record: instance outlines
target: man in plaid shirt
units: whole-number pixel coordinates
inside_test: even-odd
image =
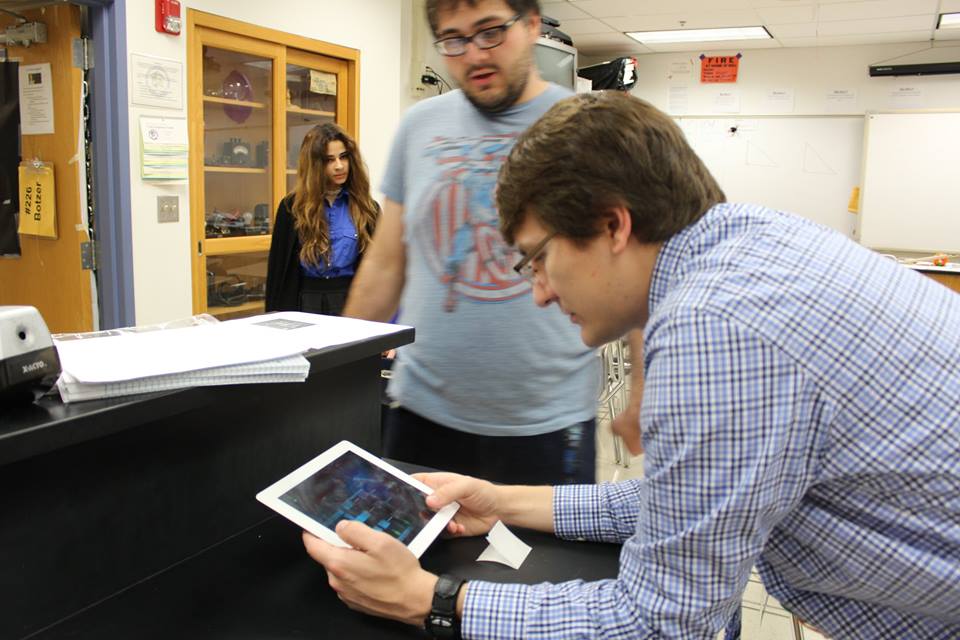
[[[624,94],[585,94],[561,101],[520,138],[500,174],[498,201],[503,235],[526,256],[516,268],[532,279],[537,304],[557,304],[579,326],[585,344],[600,345],[636,328],[644,328],[642,432],[646,478],[615,484],[550,487],[497,486],[450,473],[421,476],[437,490],[427,501],[434,509],[455,499],[463,506],[449,529],[456,535],[482,535],[497,521],[552,532],[561,538],[601,540],[623,544],[618,578],[590,583],[518,585],[469,581],[457,591],[456,620],[463,638],[714,638],[736,612],[752,566],[756,565],[768,590],[788,609],[834,638],[960,638],[960,295],[823,227],[792,215],[756,206],[730,204],[671,119],[646,103]],[[438,577],[422,570],[404,545],[357,522],[341,523],[336,532],[356,550],[336,549],[305,533],[307,551],[327,568],[331,584],[346,602],[369,612],[423,625]]]

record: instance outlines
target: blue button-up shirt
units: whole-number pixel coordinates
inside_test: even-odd
[[[791,611],[834,638],[960,639],[960,295],[807,220],[754,206],[721,204],[662,246],[652,277],[643,359],[645,379],[641,420],[645,450],[645,479],[623,483],[555,488],[553,507],[557,536],[623,543],[619,576],[612,580],[527,586],[469,582],[462,625],[464,638],[714,638],[739,605],[752,566],[756,565],[769,592]]]
[[[305,276],[317,278],[334,278],[354,275],[359,257],[357,230],[349,212],[349,197],[346,190],[341,190],[340,194],[336,197],[332,205],[324,199],[324,209],[327,219],[331,246],[329,265],[321,259],[319,265],[308,265],[301,262],[301,267]]]

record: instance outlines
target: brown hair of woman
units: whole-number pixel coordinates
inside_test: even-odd
[[[329,259],[331,245],[327,218],[324,208],[324,199],[328,193],[337,191],[340,186],[330,178],[327,166],[331,161],[328,148],[333,141],[340,141],[346,150],[347,168],[347,177],[342,186],[348,193],[350,214],[357,231],[358,248],[361,255],[371,240],[380,209],[370,194],[370,184],[366,168],[355,140],[340,127],[332,122],[316,126],[307,133],[301,145],[296,183],[291,211],[301,246],[299,258],[304,264],[317,265]]]

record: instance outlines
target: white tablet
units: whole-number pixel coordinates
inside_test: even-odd
[[[345,519],[363,522],[373,529],[387,533],[405,544],[418,558],[444,529],[459,507],[459,503],[451,503],[436,513],[426,506],[425,498],[434,491],[426,485],[350,442],[342,441],[256,495],[258,500],[321,539],[341,547],[349,547],[334,531],[338,522]]]

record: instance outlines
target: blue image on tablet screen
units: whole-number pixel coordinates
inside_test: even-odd
[[[424,493],[352,452],[347,452],[279,497],[281,500],[332,530],[340,520],[357,520],[376,530],[385,532],[406,544],[413,540],[435,514],[426,506]]]

